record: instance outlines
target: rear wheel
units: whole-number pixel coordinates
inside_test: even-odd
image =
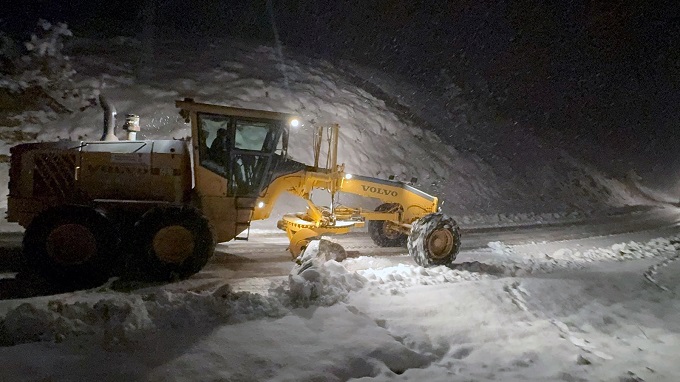
[[[389,221],[377,220],[370,220],[368,223],[368,231],[375,244],[382,247],[403,247],[407,241],[407,235],[396,229],[395,230],[394,224]],[[397,203],[383,203],[374,210],[377,212],[399,212],[403,211],[403,207]]]
[[[442,213],[433,213],[427,215],[413,223],[411,232],[408,238],[408,247],[409,253],[417,264],[424,267],[439,265],[449,265],[454,261],[460,248],[460,230],[454,219]]]
[[[155,208],[145,213],[135,225],[133,245],[134,256],[129,265],[137,265],[129,273],[140,278],[162,281],[186,278],[196,273],[202,269],[214,252],[215,244],[214,238],[207,219],[196,208],[184,206],[185,207],[163,207]]]
[[[47,210],[33,220],[24,233],[23,250],[26,262],[29,267],[54,282],[61,284],[80,287],[94,286],[101,283],[107,279],[116,256],[120,238],[118,232],[106,216],[90,207],[84,206],[63,206]]]

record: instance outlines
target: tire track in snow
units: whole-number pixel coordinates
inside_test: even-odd
[[[504,285],[503,289],[509,296],[512,303],[520,309],[536,319],[545,320],[552,324],[559,332],[561,337],[568,340],[574,345],[583,351],[598,357],[604,360],[610,360],[614,358],[607,353],[597,350],[596,346],[592,344],[586,339],[575,335],[565,323],[547,314],[545,309],[535,305],[531,306],[527,299],[531,297],[529,293],[521,286],[519,281],[514,281],[513,283]]]
[[[673,293],[669,288],[658,281],[656,277],[659,273],[660,269],[666,267],[672,263],[680,258],[680,251],[676,250],[675,254],[669,256],[665,258],[661,261],[650,266],[643,274],[644,278],[651,283],[660,289],[664,291]],[[671,241],[672,244],[676,245],[680,244],[680,242],[676,241]]]
[[[450,350],[450,346],[440,343],[435,345],[425,333],[414,333],[410,331],[404,331],[397,327],[393,328],[387,319],[373,317],[367,313],[353,305],[350,304],[345,306],[347,310],[354,314],[364,317],[372,321],[379,327],[383,329],[393,340],[401,345],[405,349],[408,354],[408,364],[403,362],[393,362],[400,357],[390,357],[390,352],[386,349],[377,349],[371,355],[378,361],[384,364],[389,370],[397,375],[401,375],[410,369],[423,369],[442,360],[445,355]],[[359,378],[363,376],[354,376],[354,378]]]

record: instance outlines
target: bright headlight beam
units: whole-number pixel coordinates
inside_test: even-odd
[[[300,121],[296,118],[292,118],[289,123],[291,127],[298,127],[300,125]]]
[[[257,204],[258,209],[259,208],[263,208],[265,205],[265,203],[261,201]]]
[[[345,174],[345,179],[350,180],[348,179],[352,179],[353,175],[352,177],[352,174]]]

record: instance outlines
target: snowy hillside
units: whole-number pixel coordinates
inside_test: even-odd
[[[284,49],[282,55],[274,48],[232,40],[205,42],[175,40],[155,43],[152,52],[133,39],[120,38],[106,41],[73,40],[67,50],[76,73],[76,87],[86,94],[104,93],[114,104],[120,116],[129,113],[141,115],[142,138],[181,138],[189,135],[189,130],[177,113],[173,101],[186,97],[233,106],[298,113],[308,122],[292,135],[290,153],[297,160],[311,162],[311,124],[340,123],[341,129],[339,160],[345,163],[348,172],[383,178],[393,175],[402,180],[418,179],[417,186],[443,200],[443,209],[463,222],[476,222],[492,216],[511,219],[543,219],[547,216],[590,214],[616,207],[645,203],[645,199],[638,197],[625,185],[572,158],[566,151],[535,139],[519,126],[506,126],[488,123],[461,98],[456,98],[455,83],[448,93],[434,98],[421,98],[426,90],[376,71],[348,64],[337,67],[327,62],[297,55]],[[97,139],[101,135],[102,111],[91,104],[86,110],[59,114],[47,108],[25,112],[11,119],[19,126],[6,128],[43,141],[58,139]],[[443,140],[430,130],[441,125],[452,125],[457,136]],[[1,149],[6,154],[14,139]]]

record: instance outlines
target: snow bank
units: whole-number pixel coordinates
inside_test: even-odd
[[[466,269],[451,268],[444,266],[440,266],[429,268],[404,264],[400,264],[396,266],[379,269],[368,269],[357,272],[369,281],[371,286],[375,289],[380,289],[384,286],[388,287],[390,291],[394,292],[400,289],[417,285],[434,285],[466,281],[475,281],[491,275],[480,273],[485,271],[483,266],[476,264],[477,268],[473,266]]]
[[[267,317],[281,317],[289,312],[278,299],[245,292],[232,292],[230,286],[226,285],[211,292],[197,293],[189,292],[175,293],[163,291],[157,293],[142,295],[132,295],[119,293],[93,301],[64,302],[60,299],[51,300],[44,304],[32,302],[22,304],[7,313],[0,325],[0,344],[5,346],[38,341],[49,341],[60,342],[84,336],[89,341],[99,342],[104,347],[128,346],[152,331],[208,326],[216,323],[229,324]]]
[[[163,291],[140,295],[107,292],[105,287],[99,289],[110,296],[90,301],[63,302],[64,297],[42,303],[28,301],[9,311],[0,323],[0,344],[5,346],[38,341],[50,341],[59,342],[80,337],[85,337],[106,347],[126,346],[137,341],[147,333],[155,331],[235,323],[267,317],[282,317],[297,307],[313,305],[329,306],[344,300],[349,292],[363,288],[367,280],[360,274],[348,271],[339,263],[345,256],[343,248],[327,240],[316,240],[311,243],[301,258],[301,265],[293,269],[288,285],[272,288],[268,296],[245,292],[234,292],[228,284],[208,292],[173,292]]]
[[[596,248],[580,251],[567,248],[562,248],[550,253],[523,253],[517,250],[515,246],[509,246],[501,242],[489,242],[488,247],[501,259],[500,261],[507,270],[508,275],[517,276],[539,272],[548,273],[560,269],[569,268],[573,269],[584,268],[588,263],[608,261],[622,261],[670,256],[674,255],[680,248],[680,236],[653,239],[645,243],[641,243],[633,241],[615,244],[605,248]]]

